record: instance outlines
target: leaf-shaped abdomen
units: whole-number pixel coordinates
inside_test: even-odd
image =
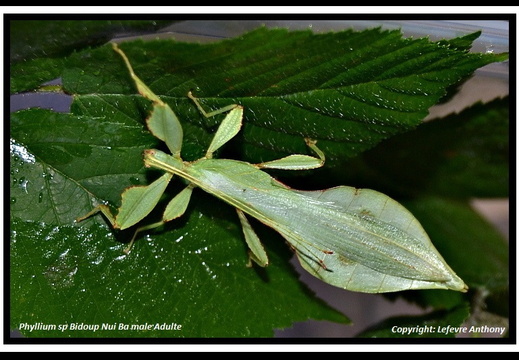
[[[345,186],[319,191],[300,191],[292,189],[276,181],[266,173],[249,164],[232,160],[212,159],[195,162],[187,170],[198,186],[278,231],[295,250],[304,268],[312,274],[333,285],[356,291],[380,292],[430,288],[451,289],[465,291],[466,287],[462,280],[454,273],[434,247],[429,238],[414,216],[401,205],[384,194],[371,190],[361,190]]]

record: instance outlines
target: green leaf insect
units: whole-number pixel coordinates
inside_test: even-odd
[[[121,55],[141,95],[153,102],[153,109],[146,123],[151,133],[166,144],[172,154],[154,149],[144,150],[144,165],[166,172],[150,185],[129,187],[123,192],[121,205],[115,217],[107,205],[99,205],[86,215],[76,220],[80,221],[100,211],[108,218],[114,228],[125,229],[137,224],[153,210],[174,175],[184,178],[190,184],[171,200],[166,207],[161,221],[138,228],[127,250],[131,247],[138,233],[157,227],[180,216],[185,212],[194,188],[200,188],[236,208],[251,259],[260,266],[268,266],[268,256],[247,218],[253,217],[278,232],[295,252],[302,267],[311,274],[327,283],[347,290],[371,293],[392,292],[413,289],[448,289],[465,292],[467,287],[442,258],[415,217],[396,201],[377,191],[343,186],[317,191],[302,191],[293,189],[277,181],[261,169],[306,170],[324,166],[325,156],[312,139],[305,139],[306,143],[318,157],[298,154],[267,162],[256,164],[227,159],[213,159],[213,153],[234,137],[241,128],[244,108],[239,105],[230,105],[216,111],[206,112],[192,94],[187,94],[205,117],[228,112],[214,136],[204,157],[192,162],[183,161],[180,155],[183,135],[181,125],[175,113],[136,76],[125,53],[114,44],[113,49]]]

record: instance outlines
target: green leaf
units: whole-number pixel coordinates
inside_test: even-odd
[[[89,46],[101,45],[112,38],[116,33],[123,33],[127,34],[138,31],[153,31],[170,23],[173,21],[129,20],[106,21],[102,20],[60,20],[54,19],[44,20],[13,19],[9,22],[10,30],[10,63],[30,60],[39,57],[58,57],[67,55],[77,49]],[[38,36],[33,36],[37,32]]]
[[[10,67],[10,73],[11,77],[10,86],[10,94],[31,90],[43,84],[42,83],[54,80],[58,78],[63,70],[64,64],[64,60],[61,58],[54,59],[48,58],[43,58],[30,61],[26,63],[15,64]]]
[[[94,192],[99,198],[116,203],[120,201],[120,192],[127,186],[146,182],[146,178],[143,173],[142,148],[155,146],[156,140],[139,125],[120,116],[113,116],[109,119],[78,116],[63,114],[41,109],[30,109],[11,114],[11,184],[27,181],[27,186],[12,188],[11,195],[16,201],[16,205],[11,208],[15,215],[24,219],[48,222],[55,224],[66,224],[72,222],[79,206],[84,208],[92,206],[91,200],[81,205],[71,200],[78,196],[78,191],[91,197]],[[59,211],[55,209],[57,205],[52,198],[55,192],[64,197],[64,188],[70,189],[69,198],[66,202],[67,210]],[[52,221],[47,218],[41,219],[33,213],[40,207],[54,217]],[[33,209],[36,199],[38,205]]]
[[[100,216],[88,220],[98,225],[74,226],[74,218],[87,212],[99,199],[112,199],[113,203],[120,204],[120,193],[124,187],[147,180],[142,171],[141,147],[152,147],[154,140],[147,132],[132,131],[132,126],[115,116],[108,124],[104,119],[53,113],[47,110],[33,109],[14,113],[11,120],[11,186],[10,190],[11,230],[11,327],[20,329],[26,337],[260,337],[272,336],[274,329],[288,327],[294,322],[310,318],[347,323],[347,318],[323,303],[301,285],[289,262],[291,253],[280,237],[272,232],[260,232],[268,244],[275,242],[269,249],[271,263],[268,269],[259,271],[245,267],[248,259],[245,244],[231,208],[207,196],[192,204],[183,218],[135,245],[130,256],[124,257],[122,251],[133,229],[113,235],[113,231],[98,223],[105,223]],[[75,323],[111,327],[105,331],[48,329],[31,331],[24,327],[36,324],[64,325]],[[182,326],[182,331],[162,330],[160,325],[174,322]],[[157,330],[143,331],[141,327],[147,323],[159,326]],[[178,186],[167,193],[171,197],[179,191]],[[28,147],[37,151],[37,156],[29,151]]]
[[[311,318],[345,323],[349,322],[344,316],[326,306],[301,286],[289,262],[291,253],[283,244],[266,241],[272,263],[268,268],[259,270],[247,268],[247,251],[238,226],[229,219],[234,212],[223,204],[214,205],[212,198],[205,198],[190,205],[190,209],[184,218],[164,231],[149,236],[135,245],[129,257],[122,254],[125,245],[115,240],[111,232],[104,227],[55,226],[46,223],[15,220],[11,225],[11,328],[18,328],[26,337],[271,337],[275,328],[289,327],[294,322]],[[43,329],[31,331],[24,324],[56,325],[56,329]],[[73,328],[74,324],[99,325],[98,331]],[[178,324],[182,329],[159,328],[163,325]],[[58,325],[69,324],[65,331],[59,330]],[[151,329],[145,329],[146,324],[152,325]]]
[[[456,198],[481,197],[509,197],[509,98],[496,99],[486,104],[478,103],[457,114],[425,122],[412,131],[394,137],[366,153],[352,165],[358,168],[352,173],[377,187],[396,194],[433,194]]]
[[[131,34],[137,32],[153,31],[168,24],[173,21],[127,20],[110,21],[98,20],[29,20],[25,19],[21,20],[11,19],[9,23],[10,31],[10,63],[11,93],[26,91],[38,86],[45,82],[58,78],[65,67],[66,63],[63,58],[75,51],[89,47],[94,47],[104,44],[117,34]],[[36,31],[39,36],[34,36]]]
[[[426,115],[429,107],[437,103],[446,93],[446,89],[470,75],[474,70],[488,63],[505,59],[507,55],[473,54],[452,47],[447,43],[435,43],[422,39],[403,39],[398,31],[382,31],[377,29],[360,32],[347,31],[320,35],[315,35],[308,31],[292,32],[261,28],[241,37],[207,45],[178,43],[167,41],[136,42],[121,44],[139,77],[176,110],[183,124],[187,121],[207,131],[213,130],[219,119],[204,119],[185,96],[191,89],[207,108],[219,108],[232,103],[239,103],[245,107],[244,124],[241,144],[245,160],[259,162],[289,154],[306,152],[303,137],[315,138],[326,154],[330,166],[338,159],[351,158],[392,136],[412,129],[419,124]],[[135,94],[135,89],[120,59],[109,48],[85,54],[79,54],[70,59],[70,69],[62,76],[66,91],[77,93],[76,101],[93,106],[82,106],[82,114],[92,114],[100,105],[90,101],[90,93]],[[82,100],[83,93],[89,101]],[[200,149],[208,147],[205,142]]]
[[[247,255],[237,216],[231,208],[196,190],[185,216],[137,240],[130,256],[122,256],[122,250],[132,234],[109,230],[99,215],[78,226],[72,221],[103,200],[117,208],[122,190],[129,185],[148,184],[161,174],[143,169],[142,150],[162,145],[145,129],[144,121],[151,106],[138,95],[123,63],[109,46],[74,53],[64,58],[35,62],[21,63],[11,78],[17,89],[30,89],[27,72],[33,70],[63,78],[63,89],[75,97],[69,115],[40,109],[24,110],[11,115],[10,211],[11,219],[11,327],[20,328],[26,324],[172,324],[182,325],[182,330],[114,330],[94,331],[47,329],[21,331],[27,336],[214,337],[271,336],[274,328],[282,328],[309,318],[347,323],[347,318],[313,296],[300,282],[288,262],[291,253],[280,237],[259,224],[252,224],[265,244],[271,263],[265,270],[246,268]],[[244,36],[208,45],[180,43],[168,40],[121,44],[139,77],[176,111],[184,130],[183,158],[190,160],[202,157],[221,118],[205,119],[185,95],[191,89],[207,109],[240,102],[246,109],[242,134],[222,150],[230,157],[258,162],[307,151],[303,137],[315,138],[331,166],[358,155],[395,134],[412,130],[446,93],[446,89],[465,78],[482,65],[506,59],[507,55],[467,54],[469,38],[434,43],[424,39],[402,39],[399,32],[376,29],[360,32],[349,31],[319,35],[261,28]],[[164,206],[183,186],[176,181],[163,198]]]

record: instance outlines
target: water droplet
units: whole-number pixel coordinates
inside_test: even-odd
[[[94,259],[91,263],[95,265],[99,265],[104,259],[104,256],[103,255],[99,255],[98,257]]]
[[[38,203],[42,203],[43,198],[43,194],[41,191],[38,196]]]
[[[11,197],[10,199],[10,203],[13,204],[15,204],[17,200],[15,197]]]
[[[127,254],[122,254],[124,255],[121,255],[117,257],[113,260],[118,261],[124,260],[127,256],[125,255]]]
[[[18,182],[20,186],[24,191],[26,193],[28,193],[27,188],[28,182],[29,182],[25,177],[21,177],[18,181]]]
[[[74,283],[75,274],[77,273],[78,267],[76,263],[74,258],[69,255],[69,250],[71,249],[67,249],[62,253],[61,253],[57,259],[47,268],[43,274],[49,283],[50,286],[56,289],[62,289],[71,287]],[[51,232],[57,232],[56,227]]]

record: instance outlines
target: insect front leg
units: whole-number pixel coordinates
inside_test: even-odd
[[[226,112],[229,112],[224,119],[218,128],[206,153],[206,158],[212,158],[212,154],[236,135],[242,127],[243,107],[237,104],[233,104],[214,111],[208,112],[205,111],[200,104],[197,98],[193,96],[190,91],[187,96],[193,101],[199,110],[205,117],[209,117]]]
[[[170,106],[161,100],[135,73],[131,65],[129,60],[123,51],[113,42],[113,49],[122,57],[133,80],[140,94],[146,98],[153,102],[153,109],[147,121],[148,128],[154,136],[166,143],[172,154],[175,158],[180,158],[180,154],[182,145],[183,133],[182,127],[176,115],[170,107]]]
[[[127,188],[122,194],[121,206],[116,217],[116,227],[123,230],[136,224],[149,214],[155,207],[173,176],[171,173],[165,173],[160,177],[149,185],[145,186],[135,186]]]

